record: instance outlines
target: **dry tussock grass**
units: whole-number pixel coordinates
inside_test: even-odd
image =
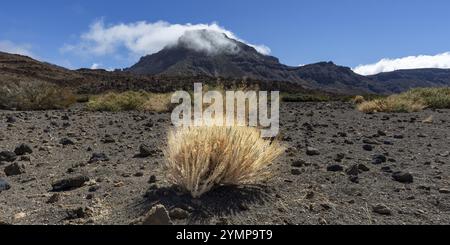
[[[203,126],[201,127],[194,127],[180,128],[170,131],[168,137],[168,145],[165,151],[167,162],[168,179],[188,192],[195,198],[199,197],[213,188],[222,185],[234,185],[251,184],[265,179],[269,176],[268,166],[284,152],[284,148],[276,141],[266,140],[260,137],[260,132],[257,128],[247,127]]]
[[[363,102],[357,106],[358,110],[366,113],[373,112],[411,112],[420,111],[426,108],[435,108],[437,109],[450,108],[450,87],[443,87],[441,88],[418,88],[412,89],[406,92],[396,95],[392,95],[386,98]]]
[[[100,95],[92,96],[86,106],[87,109],[93,111],[124,111],[139,110],[144,111],[165,112],[169,111],[172,107],[170,99],[172,94],[168,93],[163,94],[144,92],[128,91],[120,93],[114,92],[110,92]]]
[[[359,95],[358,95],[356,96],[352,99],[352,102],[355,104],[360,104],[366,101],[364,97]]]
[[[29,83],[10,83],[0,86],[0,108],[7,109],[30,110],[64,109],[68,107],[76,102],[76,97],[70,89],[60,87],[50,83],[39,81]]]
[[[413,100],[396,95],[388,97],[384,99],[376,99],[371,101],[367,101],[362,103],[357,106],[357,109],[362,112],[368,113],[375,112],[414,112],[423,110],[426,106],[422,100]]]

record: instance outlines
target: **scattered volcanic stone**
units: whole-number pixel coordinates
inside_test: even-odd
[[[359,165],[354,164],[356,165],[353,165],[346,170],[346,173],[349,175],[356,176],[358,175],[360,170],[358,166]]]
[[[58,193],[56,193],[52,195],[47,201],[48,204],[52,204],[58,202],[60,199],[60,194]]]
[[[9,190],[11,187],[9,183],[5,180],[1,178],[0,179],[0,192],[7,190]]]
[[[385,156],[382,154],[377,154],[373,156],[372,160],[372,164],[379,165],[377,164],[385,163],[387,160],[386,156]]]
[[[378,136],[386,136],[386,132],[382,131],[383,130],[378,130],[377,133]]]
[[[320,155],[320,153],[318,149],[311,147],[307,147],[306,152],[307,155],[311,156]]]
[[[157,180],[155,175],[151,175],[148,181],[149,184],[155,183]]]
[[[336,155],[334,160],[338,162],[340,162],[345,158],[345,154],[343,153],[340,153],[336,154]]]
[[[75,144],[71,139],[67,138],[63,138],[60,140],[60,144],[65,146],[68,145],[73,145]]]
[[[11,116],[7,116],[6,118],[6,122],[9,123],[15,123],[17,121],[16,117],[9,115]]]
[[[105,135],[105,136],[102,141],[103,141],[103,143],[107,144],[111,143],[115,143],[115,139],[110,135]]]
[[[54,191],[58,192],[61,191],[65,191],[75,189],[83,186],[85,182],[89,181],[89,177],[85,176],[75,176],[77,177],[72,177],[60,180],[52,184],[53,190]]]
[[[399,134],[395,134],[393,137],[396,139],[402,139],[405,137],[403,135]]]
[[[143,158],[148,157],[154,155],[156,152],[153,148],[145,144],[141,144],[139,147],[139,155],[137,156],[141,157],[145,157]]]
[[[364,172],[370,171],[370,170],[366,165],[362,164],[358,164],[358,169]]]
[[[386,205],[382,204],[377,204],[372,207],[373,212],[378,213],[376,214],[387,215],[392,215],[392,212]]]
[[[181,220],[185,219],[189,217],[189,212],[183,209],[179,208],[173,208],[169,213],[170,218],[177,220]]]
[[[384,172],[391,173],[392,171],[390,167],[389,166],[385,166],[380,169]]]
[[[4,171],[7,177],[8,176],[12,176],[19,175],[23,173],[25,173],[25,168],[24,164],[15,162],[17,163],[15,163],[11,164],[5,167]]]
[[[446,194],[450,194],[450,189],[442,188],[441,187],[438,191],[440,192],[438,193]]]
[[[87,207],[78,207],[78,208],[67,210],[67,215],[66,219],[68,220],[79,219],[87,218],[91,216],[92,216],[93,212],[91,208]]]
[[[355,175],[350,175],[349,178],[350,181],[354,183],[359,183],[359,177]]]
[[[29,145],[25,144],[21,144],[15,148],[14,152],[17,156],[21,156],[27,154],[31,154],[33,152],[31,147]]]
[[[303,160],[297,160],[292,163],[292,167],[302,167],[306,165],[306,162]]]
[[[109,158],[105,155],[107,154],[101,153],[93,153],[89,161],[87,162],[90,163],[94,163],[104,161],[109,161]]]
[[[145,216],[142,221],[142,225],[171,225],[172,223],[168,212],[164,206],[160,204],[154,206]]]
[[[368,144],[364,144],[363,147],[364,150],[368,151],[372,151],[373,150],[373,146]]]
[[[412,183],[413,181],[413,177],[410,173],[404,172],[394,172],[392,176],[394,180],[403,183]]]
[[[300,175],[301,173],[300,169],[295,168],[291,170],[291,174],[294,175]]]
[[[343,171],[343,167],[341,165],[337,164],[333,164],[328,166],[327,167],[327,171],[335,172],[342,171]]]
[[[0,162],[4,161],[5,162],[12,162],[16,160],[17,159],[17,155],[13,152],[7,151],[3,151],[1,152],[0,153]]]

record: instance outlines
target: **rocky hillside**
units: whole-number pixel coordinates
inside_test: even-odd
[[[346,67],[338,66],[330,62],[313,64],[302,67],[291,67],[280,63],[277,58],[258,53],[256,49],[236,40],[231,39],[224,34],[219,34],[203,30],[196,33],[196,40],[202,40],[211,47],[215,47],[215,53],[208,49],[203,50],[193,47],[189,39],[190,35],[181,37],[176,45],[169,46],[157,53],[142,57],[139,62],[126,70],[132,73],[139,74],[154,75],[161,74],[169,76],[189,76],[204,75],[214,77],[228,77],[239,78],[246,77],[264,81],[287,81],[295,83],[309,89],[318,89],[330,92],[349,94],[362,93],[389,93],[385,89],[366,77],[355,74],[352,70]],[[227,49],[222,49],[223,43],[228,43]]]
[[[375,75],[369,77],[369,78],[378,82],[388,90],[395,93],[401,92],[415,87],[429,87],[450,86],[450,69],[413,69],[411,70],[399,70],[391,72],[382,73]]]

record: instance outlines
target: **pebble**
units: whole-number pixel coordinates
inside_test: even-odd
[[[375,154],[377,155],[373,155],[372,160],[372,164],[379,165],[377,164],[385,163],[387,160],[386,156],[385,156],[382,154]]]
[[[105,161],[109,161],[109,159],[106,154],[102,153],[93,153],[89,161],[87,162],[89,163],[93,163]]]
[[[343,171],[343,167],[341,165],[337,164],[333,164],[328,166],[327,167],[327,171],[335,172],[342,171]]]
[[[13,152],[7,151],[3,151],[1,152],[0,153],[0,162],[12,162],[16,160],[17,159],[17,155]]]
[[[11,188],[10,184],[5,180],[1,178],[0,179],[0,192],[8,190]]]
[[[7,177],[8,176],[12,176],[19,175],[25,173],[25,165],[21,163],[16,163],[18,162],[14,163],[5,167],[4,171]]]
[[[378,214],[385,215],[392,215],[392,212],[386,205],[382,204],[377,204],[372,207],[372,211]]]
[[[172,223],[168,212],[164,206],[160,204],[154,206],[145,216],[142,221],[142,225],[171,225]]]
[[[25,144],[21,144],[15,148],[14,152],[17,156],[21,156],[27,154],[31,154],[33,152],[31,147],[29,145]]]
[[[306,152],[307,155],[311,156],[320,155],[320,153],[318,149],[311,147],[307,147]]]
[[[85,183],[89,181],[89,177],[85,176],[81,175],[83,176],[72,177],[64,179],[57,181],[52,184],[53,190],[54,191],[58,192],[61,191],[66,191],[82,187]]]
[[[403,183],[412,183],[413,181],[413,177],[410,173],[404,172],[394,172],[392,176],[394,180]]]
[[[366,145],[363,145],[363,149],[367,151],[372,151],[373,150],[373,146],[368,144],[364,144]]]
[[[169,213],[169,215],[172,219],[181,220],[185,219],[189,217],[189,212],[183,209],[179,208],[173,208]]]

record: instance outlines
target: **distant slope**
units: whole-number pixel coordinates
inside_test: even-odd
[[[0,82],[12,82],[37,80],[58,83],[62,85],[68,85],[79,84],[83,79],[83,77],[75,72],[62,67],[43,62],[38,61],[26,56],[17,55],[1,52],[0,53]]]
[[[242,79],[220,78],[202,75],[196,76],[188,76],[142,75],[119,71],[113,71],[85,69],[71,70],[47,63],[38,61],[26,56],[11,54],[0,52],[0,86],[10,83],[19,83],[26,84],[38,81],[43,81],[73,88],[81,93],[91,93],[95,94],[111,90],[123,91],[130,90],[143,90],[157,92],[167,92],[181,89],[188,90],[192,89],[193,83],[198,82],[209,84],[217,83],[218,81],[227,86],[238,85],[242,83]],[[267,81],[263,82],[250,79],[246,79],[247,84],[258,84],[261,89],[300,92],[312,92],[296,84],[287,82]]]
[[[375,81],[388,90],[394,93],[402,92],[411,88],[418,87],[433,87],[450,86],[450,69],[431,69],[422,69],[400,70],[395,71],[391,72],[382,73],[375,75],[369,76],[369,78]]]

